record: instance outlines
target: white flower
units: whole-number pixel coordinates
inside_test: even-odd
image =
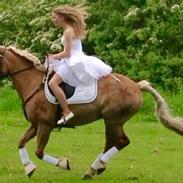
[[[40,43],[43,45],[49,45],[49,40],[46,38],[44,37],[40,39]]]
[[[180,6],[177,4],[173,5],[170,9],[170,11],[173,13],[181,11],[180,10]]]
[[[130,18],[135,17],[136,17],[140,9],[136,7],[137,8],[130,8],[128,14],[127,15],[123,17],[125,22],[127,22]]]
[[[59,44],[53,43],[50,48],[51,51],[58,51],[62,49],[61,45]]]
[[[153,39],[155,38],[151,37],[150,36],[149,41],[153,41]]]

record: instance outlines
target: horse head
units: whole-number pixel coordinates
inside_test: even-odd
[[[9,71],[8,66],[6,60],[6,47],[4,46],[0,46],[0,77],[2,77],[6,75],[8,75]]]
[[[3,58],[3,54],[5,49],[4,48],[6,47],[0,46],[0,60],[1,62]]]

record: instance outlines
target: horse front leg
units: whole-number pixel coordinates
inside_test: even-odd
[[[27,142],[32,139],[32,138],[36,136],[37,130],[37,128],[35,126],[31,125],[22,137],[19,142],[19,151],[20,159],[22,163],[24,166],[25,171],[26,175],[28,175],[30,177],[32,175],[36,168],[36,164],[35,166],[32,161],[29,158],[27,151],[25,147]]]
[[[57,158],[44,153],[44,150],[48,142],[49,138],[52,128],[48,126],[44,125],[38,127],[37,138],[37,147],[36,154],[38,158],[50,164],[58,167],[65,170],[70,170],[69,161],[68,162],[67,158]]]

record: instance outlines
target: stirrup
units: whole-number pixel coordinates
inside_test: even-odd
[[[59,120],[57,122],[58,125],[64,124],[69,120],[74,117],[74,113],[72,113],[71,111],[65,116],[64,116]]]

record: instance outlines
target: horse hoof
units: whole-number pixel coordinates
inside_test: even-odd
[[[89,174],[84,174],[81,178],[84,180],[88,180],[92,179],[92,176],[88,175]]]
[[[99,168],[101,169],[97,169],[97,173],[98,175],[104,172],[106,168]]]
[[[32,164],[34,163],[30,163],[26,165],[25,166],[25,171],[26,175],[30,178],[33,174],[36,169],[36,165]]]
[[[97,172],[97,171],[90,167],[89,169],[88,167],[88,169],[82,177],[82,179],[86,180],[87,179],[92,179],[94,175],[95,176]]]
[[[59,160],[58,167],[64,170],[71,170],[70,166],[69,161],[66,157],[62,158],[59,158]]]

